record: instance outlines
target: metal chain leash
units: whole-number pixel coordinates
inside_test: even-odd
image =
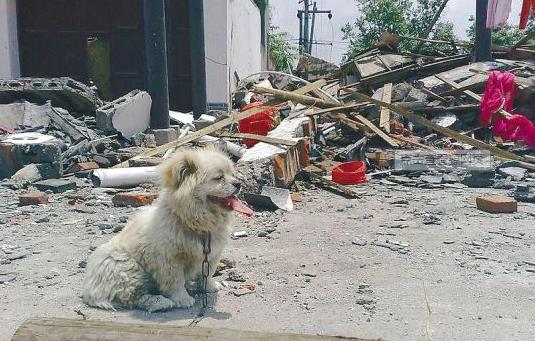
[[[208,301],[207,286],[209,277],[210,269],[210,265],[208,259],[208,257],[211,251],[211,233],[209,232],[204,234],[202,239],[203,245],[203,249],[204,259],[202,263],[202,268],[201,272],[202,278],[202,290],[201,294],[202,300],[202,307],[199,316],[204,316],[208,305]]]

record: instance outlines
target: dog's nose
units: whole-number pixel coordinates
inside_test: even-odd
[[[237,181],[233,181],[235,182],[232,182],[232,185],[238,190],[242,189],[241,188],[241,182]]]

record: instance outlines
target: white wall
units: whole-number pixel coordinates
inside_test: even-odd
[[[236,71],[241,80],[251,74],[262,71],[261,27],[260,10],[251,0],[229,0],[229,31],[230,67],[231,91],[235,90],[235,81],[234,72]]]
[[[229,88],[228,84],[229,66],[228,67],[229,51],[227,47],[228,8],[228,0],[204,0],[204,16],[206,68],[207,96],[207,101],[210,106],[221,104],[227,105],[229,102]]]
[[[16,8],[15,0],[0,0],[0,79],[16,78],[20,77],[20,70],[18,48],[17,23]]]

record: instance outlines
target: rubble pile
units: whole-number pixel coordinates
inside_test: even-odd
[[[254,207],[291,210],[293,195],[311,184],[347,197],[358,197],[361,190],[357,187],[370,180],[391,184],[430,188],[457,187],[490,187],[510,189],[517,200],[535,202],[535,152],[521,136],[510,141],[493,134],[495,121],[485,126],[480,118],[483,90],[489,87],[489,77],[507,72],[514,81],[515,93],[510,100],[514,113],[507,106],[501,105],[491,112],[507,120],[521,116],[523,120],[534,121],[535,115],[535,62],[529,60],[497,59],[491,62],[470,63],[470,54],[463,50],[451,56],[431,56],[413,53],[399,53],[391,45],[375,47],[355,57],[339,67],[306,55],[300,60],[296,73],[302,77],[273,71],[263,72],[241,79],[234,94],[231,112],[209,112],[197,118],[191,113],[170,112],[171,129],[149,129],[151,99],[148,93],[137,89],[107,104],[99,99],[95,90],[68,78],[7,80],[0,82],[0,119],[0,178],[5,178],[4,184],[17,188],[38,187],[40,181],[76,176],[97,187],[134,187],[157,180],[156,166],[178,148],[189,145],[216,144],[233,156],[244,183],[242,197]]]

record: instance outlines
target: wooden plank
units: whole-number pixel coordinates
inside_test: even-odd
[[[319,79],[314,82],[307,84],[300,88],[292,92],[295,94],[299,94],[303,95],[307,94],[307,93],[320,88],[324,86],[328,82],[324,79]]]
[[[383,129],[384,129],[385,132],[390,133],[390,111],[389,109],[385,107],[381,107],[380,116],[380,120],[379,127]],[[383,86],[382,102],[383,101],[387,103],[391,103],[391,100],[393,84],[392,83],[388,83]]]
[[[60,318],[43,318],[41,319],[31,319],[24,322],[16,331],[11,341],[24,341],[31,340],[54,341],[108,340],[141,341],[147,340],[164,341],[176,341],[181,340],[188,341],[198,340],[217,341],[235,341],[248,340],[265,341],[272,340],[293,341],[316,340],[340,340],[341,337],[312,335],[282,334],[224,329],[219,329],[199,327],[189,327],[165,325],[160,324],[122,323],[107,321],[79,320]],[[363,339],[347,337],[343,340],[367,341]]]
[[[266,136],[246,133],[223,133],[218,135],[221,137],[234,138],[243,139],[247,139],[259,141],[274,145],[294,146],[297,145],[297,141],[283,139]]]
[[[371,122],[364,117],[360,115],[356,115],[355,118],[359,120],[360,122],[364,124],[374,132],[392,147],[399,147],[399,144],[387,135],[380,129],[377,127]]]
[[[330,108],[315,110],[312,112],[307,114],[307,116],[311,117],[313,116],[317,116],[338,111],[344,111],[362,107],[370,104],[368,103],[353,103],[355,104],[343,105],[339,106]]]
[[[330,101],[326,101],[315,97],[294,93],[282,90],[266,88],[262,87],[254,86],[252,92],[259,94],[270,94],[281,100],[287,101],[288,100],[305,105],[315,106],[322,107],[334,107],[339,106],[339,103]]]
[[[439,75],[435,75],[435,77],[454,88],[455,89],[459,89],[460,87],[458,84],[446,78]],[[464,93],[467,95],[480,103],[482,100],[481,96],[480,96],[469,90],[464,90]],[[512,115],[503,109],[501,109],[497,112],[507,117]]]
[[[134,159],[153,156],[164,152],[171,148],[176,148],[193,141],[206,135],[208,135],[227,126],[237,122],[242,119],[249,117],[264,110],[269,109],[273,106],[283,103],[283,100],[276,99],[267,102],[261,106],[252,108],[240,113],[234,114],[230,117],[214,123],[209,126],[189,134],[181,138],[137,155]],[[306,85],[294,91],[293,93],[299,95],[304,94],[324,84],[322,80],[317,81]],[[129,160],[127,160],[114,166],[113,168],[129,167]]]
[[[442,134],[453,138],[460,142],[468,144],[472,146],[484,150],[488,150],[491,154],[500,158],[514,160],[528,163],[528,160],[511,152],[500,149],[497,147],[487,144],[483,142],[461,134],[451,129],[440,126],[420,116],[398,106],[380,101],[363,94],[355,91],[351,91],[353,95],[365,100],[381,106],[386,106],[392,111],[396,112],[410,120],[421,125],[436,131]]]

